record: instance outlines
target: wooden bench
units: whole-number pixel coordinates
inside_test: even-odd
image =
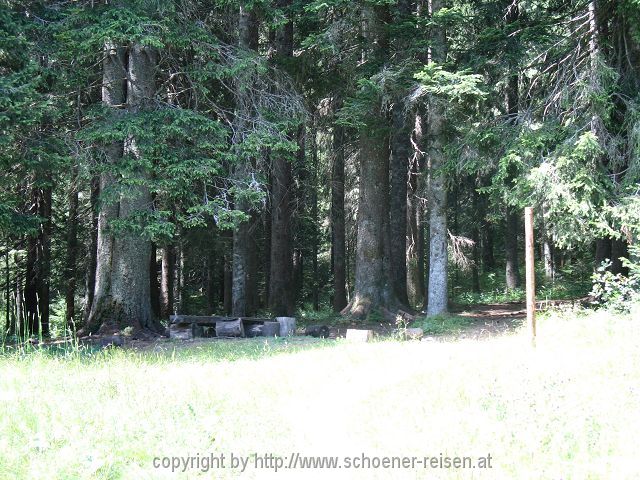
[[[204,316],[192,315],[171,315],[169,325],[169,338],[186,339],[201,337],[219,337],[223,338],[269,336],[285,336],[293,334],[295,327],[295,317],[277,317],[273,319],[269,318],[247,317]]]

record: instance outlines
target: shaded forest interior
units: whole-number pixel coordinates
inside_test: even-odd
[[[399,311],[441,316],[454,304],[522,300],[524,206],[534,207],[539,296],[553,299],[587,296],[596,268],[626,276],[629,261],[637,261],[640,226],[640,8],[635,0],[415,0],[342,2],[338,0],[186,1],[41,2],[8,0],[0,3],[0,243],[3,336],[53,335],[122,331],[163,333],[170,313],[293,316],[304,310],[371,320]]]

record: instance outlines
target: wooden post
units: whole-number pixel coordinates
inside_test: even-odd
[[[528,328],[531,336],[532,343],[535,345],[536,333],[535,305],[535,277],[534,254],[534,232],[533,207],[525,207],[525,247],[526,269],[526,295],[527,317]]]

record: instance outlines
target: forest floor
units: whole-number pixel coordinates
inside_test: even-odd
[[[640,307],[628,315],[563,307],[540,314],[537,347],[531,347],[517,305],[503,307],[473,307],[429,326],[433,330],[425,341],[398,341],[393,337],[381,337],[367,345],[305,337],[227,341],[164,341],[141,348],[42,348],[0,354],[0,478],[78,479],[237,478],[241,471],[230,464],[230,455],[251,459],[242,478],[374,478],[567,478],[633,478],[637,473],[637,433],[640,429],[640,322]],[[417,458],[467,456],[474,461],[491,454],[492,469],[431,468],[346,469],[346,459],[397,456]],[[304,456],[338,456],[340,469],[275,470],[275,462],[256,463],[254,454],[287,460],[297,453]],[[155,468],[163,458],[190,457],[190,463],[172,468]],[[463,324],[472,327],[439,335],[438,328]],[[209,462],[223,454],[227,457],[224,466]]]

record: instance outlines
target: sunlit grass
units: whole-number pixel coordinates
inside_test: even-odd
[[[447,470],[376,470],[315,472],[339,478],[473,478],[633,478],[637,471],[636,439],[640,426],[640,352],[640,325],[632,315],[614,317],[607,313],[558,312],[541,316],[537,348],[531,348],[524,332],[487,340],[444,342],[407,342],[385,341],[365,344],[325,341],[311,343],[250,341],[200,342],[189,347],[169,341],[142,351],[117,350],[39,351],[5,353],[0,359],[0,478],[188,478],[152,468],[154,456],[220,453],[242,455],[257,453],[321,455],[481,455],[492,454],[494,467],[491,471]],[[204,473],[191,470],[188,477],[219,478],[237,475],[231,470]],[[262,478],[275,472],[251,470],[244,476]],[[286,478],[306,478],[299,471],[296,475],[277,474]]]

